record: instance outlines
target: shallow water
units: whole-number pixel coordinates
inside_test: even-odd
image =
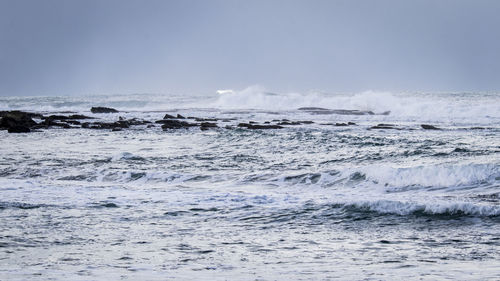
[[[188,116],[232,118],[229,122],[218,121],[220,128],[202,131],[197,128],[168,131],[140,126],[118,132],[84,129],[52,129],[26,134],[10,134],[1,130],[0,163],[0,280],[68,280],[123,279],[132,280],[199,279],[230,280],[323,279],[364,280],[397,279],[456,279],[479,280],[500,278],[500,116],[499,99],[494,95],[469,94],[407,95],[368,94],[353,96],[327,97],[316,105],[313,98],[259,94],[233,93],[233,96],[176,99],[172,106],[167,106],[172,98],[156,96],[87,97],[83,98],[1,98],[1,109],[20,109],[47,112],[72,111],[87,114],[91,105],[115,106],[126,113],[94,115],[109,120],[137,117],[152,121],[161,119],[167,111]],[[249,130],[235,127],[239,122],[285,120],[311,120],[313,124],[290,126],[277,130]],[[297,110],[300,106],[318,106],[339,109],[374,111],[375,115],[319,115]],[[368,129],[379,123],[392,123],[400,129]],[[280,105],[274,110],[261,105],[262,97]],[[340,127],[324,124],[348,121],[357,125]],[[442,130],[422,130],[422,123],[435,125]],[[253,105],[246,108],[238,100]],[[390,115],[377,115],[389,109]]]

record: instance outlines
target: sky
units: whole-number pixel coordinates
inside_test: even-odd
[[[328,0],[170,0],[0,0],[0,96],[29,95],[67,95],[129,93],[201,94],[214,92],[219,89],[240,89],[253,85],[259,85],[276,92],[359,92],[367,90],[417,92],[500,91],[500,1],[492,0]]]

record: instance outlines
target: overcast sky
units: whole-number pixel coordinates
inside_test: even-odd
[[[500,91],[500,1],[474,0],[467,1],[453,0],[406,1],[402,0],[331,1],[215,0],[161,0],[0,0],[0,95],[44,95],[122,93],[212,93],[219,89],[239,89],[258,84],[277,92],[319,90],[329,92],[357,92],[367,90],[400,91]]]

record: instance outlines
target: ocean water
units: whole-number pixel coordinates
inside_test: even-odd
[[[144,124],[120,131],[84,129],[50,129],[24,134],[0,133],[0,280],[386,280],[499,280],[500,275],[500,97],[496,94],[473,93],[409,94],[367,92],[358,94],[275,94],[254,87],[241,91],[224,91],[207,96],[157,95],[152,94],[64,97],[0,97],[0,110],[22,110],[51,114],[79,113],[110,121],[123,117],[153,121],[162,119],[165,113],[207,118],[225,118],[218,121],[219,128],[202,131],[198,127],[163,131],[160,126],[148,129]],[[253,130],[237,127],[238,123],[253,121],[260,123],[282,119],[315,122],[268,130]],[[298,109],[302,107],[354,110],[374,113],[361,115]],[[111,106],[122,112],[112,114],[91,114],[91,106]],[[370,129],[380,123],[394,125],[394,129]],[[436,125],[441,130],[423,130],[422,124]],[[334,126],[348,121],[356,125]]]

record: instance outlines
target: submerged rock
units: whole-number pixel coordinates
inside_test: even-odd
[[[119,112],[119,111],[113,108],[105,107],[92,107],[91,110],[92,113],[115,113]]]

